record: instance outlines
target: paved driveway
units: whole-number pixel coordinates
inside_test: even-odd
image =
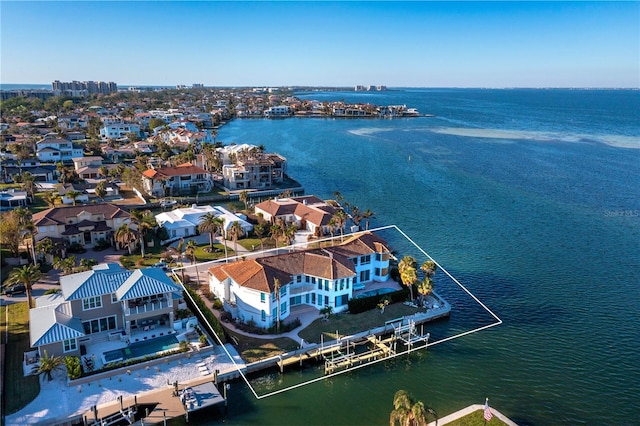
[[[126,250],[115,251],[112,247],[102,251],[94,251],[90,248],[87,252],[80,254],[69,254],[75,256],[78,263],[82,258],[90,259],[94,259],[99,263],[120,263],[119,258],[126,253]],[[48,290],[52,288],[59,288],[59,282],[61,271],[53,269],[44,274],[38,282],[33,285],[32,294],[33,298],[41,296]],[[0,296],[1,304],[4,305],[27,301],[26,295],[7,296],[3,294]]]

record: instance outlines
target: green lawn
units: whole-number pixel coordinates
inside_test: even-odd
[[[446,424],[449,426],[484,426],[485,422],[483,414],[484,412],[483,410],[479,410],[473,412],[468,415]],[[492,419],[485,424],[488,426],[494,426],[507,425],[499,419],[494,415]]]
[[[227,330],[232,337],[233,343],[238,342],[235,346],[242,358],[247,362],[254,362],[280,354],[295,350],[299,348],[299,344],[288,338],[264,339],[253,338]]]
[[[4,343],[8,331],[8,343],[5,347],[5,353],[4,399],[5,414],[15,413],[32,401],[38,394],[40,390],[39,382],[37,376],[24,377],[22,365],[23,353],[30,350],[29,343],[29,317],[27,303],[23,302],[0,307],[0,323],[2,330],[2,339]],[[9,321],[8,328],[6,320],[7,309]]]
[[[328,321],[321,319],[316,320],[298,334],[302,338],[307,342],[314,343],[321,343],[321,334],[324,335],[325,342],[332,339],[336,339],[336,330],[341,336],[353,334],[381,326],[387,321],[416,313],[418,309],[400,303],[396,303],[386,307],[383,314],[379,309],[375,309],[354,315],[346,313],[331,315]]]

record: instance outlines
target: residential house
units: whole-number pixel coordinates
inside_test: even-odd
[[[98,179],[100,176],[99,169],[102,165],[103,159],[101,156],[85,156],[87,157],[73,158],[74,166],[76,172],[81,179]]]
[[[83,156],[83,149],[79,146],[75,146],[69,139],[47,138],[37,142],[36,155],[40,161],[49,162],[70,162],[74,158]]]
[[[0,210],[11,209],[15,207],[26,207],[30,201],[28,195],[26,191],[17,191],[12,188],[6,190],[0,191]]]
[[[307,230],[318,236],[326,235],[333,232],[330,222],[333,217],[340,209],[315,196],[306,196],[268,200],[260,203],[255,206],[255,213],[268,222],[275,223],[278,219],[282,220],[285,224],[293,224],[299,229]]]
[[[99,264],[91,270],[60,277],[60,293],[36,298],[36,308],[30,309],[30,345],[37,350],[41,358],[45,351],[51,356],[86,356],[91,345],[110,340],[121,340],[125,348],[128,341],[134,342],[136,334],[150,328],[164,327],[166,331],[172,331],[177,303],[181,290],[160,268],[145,268],[132,271],[124,269],[119,264]],[[105,364],[114,360],[100,360]]]
[[[209,192],[213,187],[213,180],[209,172],[190,163],[185,163],[175,167],[163,167],[155,169],[149,169],[143,172],[143,186],[145,191],[152,196],[158,196],[173,195],[204,192]]]
[[[79,244],[87,248],[92,247],[101,241],[111,242],[113,234],[118,227],[125,223],[129,223],[130,217],[128,212],[114,205],[107,203],[98,203],[78,206],[52,208],[36,213],[32,217],[34,224],[37,228],[36,242],[48,237],[65,239],[69,244]]]
[[[263,153],[258,151],[254,151],[244,155],[238,154],[235,164],[224,165],[222,169],[224,188],[230,191],[236,190],[257,189],[269,189],[284,182],[286,171],[286,160],[283,156],[273,153]]]
[[[210,213],[223,219],[223,235],[227,237],[227,232],[234,222],[239,222],[245,234],[247,234],[253,230],[253,225],[246,221],[246,216],[235,214],[220,206],[209,206],[211,205],[198,206],[194,204],[191,208],[180,208],[158,214],[155,217],[158,225],[165,228],[169,236],[168,241],[194,236],[198,234],[197,228],[203,215]]]
[[[286,105],[281,105],[279,106],[273,106],[264,111],[264,116],[267,118],[275,118],[286,117],[291,116],[292,112],[291,107]]]
[[[79,204],[99,201],[120,199],[120,190],[117,184],[107,183],[105,185],[106,194],[103,200],[96,195],[97,182],[86,182],[84,183],[61,183],[56,186],[59,194],[62,198],[62,203],[67,205],[72,204]],[[77,193],[75,200],[68,195],[71,192]]]
[[[138,124],[131,123],[117,122],[110,124],[105,124],[100,130],[100,136],[104,139],[119,139],[127,137],[127,133],[135,133],[141,136],[140,127]]]
[[[350,238],[342,244],[321,249],[313,249],[251,259],[247,259],[215,266],[208,269],[210,290],[224,302],[224,308],[240,321],[248,322],[252,321],[260,327],[267,328],[275,324],[278,318],[284,320],[290,316],[292,308],[298,305],[308,305],[320,310],[326,306],[332,307],[333,312],[341,312],[348,309],[348,300],[352,298],[356,290],[365,289],[367,284],[376,281],[387,281],[389,277],[389,264],[391,254],[386,242],[373,233],[366,232]],[[280,283],[277,291],[276,279]]]

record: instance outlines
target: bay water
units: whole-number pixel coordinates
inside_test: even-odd
[[[234,384],[229,391],[229,410],[225,418],[194,420],[204,423],[254,424],[387,425],[395,391],[405,389],[442,416],[490,397],[490,404],[522,425],[640,424],[640,146],[640,90],[562,90],[400,89],[381,92],[314,92],[297,94],[303,99],[340,100],[387,105],[405,104],[433,117],[393,119],[323,119],[307,118],[235,120],[220,129],[217,140],[227,143],[263,144],[268,152],[278,152],[288,159],[288,174],[303,185],[307,193],[330,199],[337,190],[351,203],[376,213],[371,226],[397,225],[500,317],[504,324],[435,346],[426,351],[372,366],[257,401],[244,384]],[[488,320],[460,294],[436,283],[436,291],[442,291],[453,306],[451,318],[430,326],[436,333],[459,332]],[[299,381],[313,373],[304,370],[258,377],[253,386],[264,391]],[[390,245],[402,255],[409,254],[423,260],[406,239],[390,237]]]

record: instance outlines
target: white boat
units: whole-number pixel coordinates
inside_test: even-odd
[[[416,117],[420,116],[420,114],[416,108],[409,108],[405,111],[403,111],[402,116],[405,117]]]
[[[187,411],[192,411],[198,409],[200,404],[196,393],[191,387],[187,387],[182,391],[180,395],[180,399],[182,403]]]
[[[173,206],[177,204],[177,201],[172,199],[163,199],[160,203],[160,205],[163,209],[169,207]]]

